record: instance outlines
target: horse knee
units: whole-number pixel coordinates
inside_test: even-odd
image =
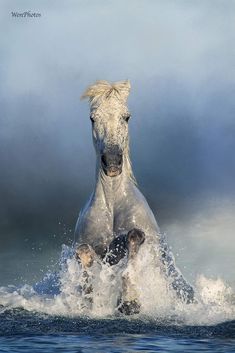
[[[127,248],[129,257],[132,258],[138,253],[140,247],[143,243],[145,240],[145,233],[142,231],[136,228],[134,228],[128,232],[127,237]]]
[[[80,244],[75,250],[75,256],[77,260],[81,263],[82,267],[86,269],[87,268],[91,267],[93,265],[95,258],[95,252],[90,245],[83,243],[85,244]]]

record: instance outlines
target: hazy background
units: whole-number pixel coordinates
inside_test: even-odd
[[[41,277],[43,273],[57,261],[62,243],[71,243],[75,223],[80,209],[91,192],[94,182],[95,160],[91,138],[88,103],[78,100],[85,88],[98,79],[114,80],[130,79],[132,86],[129,105],[133,117],[130,122],[131,150],[134,171],[140,187],[157,216],[161,229],[165,232],[177,258],[178,265],[192,282],[199,273],[215,277],[220,276],[234,285],[235,265],[234,244],[235,174],[235,1],[212,0],[127,0],[22,1],[0,0],[0,6],[0,182],[0,284],[32,282]],[[10,11],[23,12],[28,10],[41,13],[41,18],[13,18]]]

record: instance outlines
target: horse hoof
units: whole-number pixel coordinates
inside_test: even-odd
[[[95,255],[95,253],[91,246],[90,246],[87,244],[81,244],[76,248],[75,253],[76,259],[81,262],[82,267],[86,269],[87,268],[91,267],[94,261]]]
[[[144,241],[145,239],[145,233],[140,230],[136,228],[135,228],[128,232],[127,237],[127,247],[130,258],[137,254],[139,248]]]
[[[131,300],[133,301],[124,301],[118,308],[119,312],[126,315],[131,315],[138,314],[140,311],[140,304],[135,300]]]

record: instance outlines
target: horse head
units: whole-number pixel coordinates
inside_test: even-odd
[[[130,81],[121,81],[112,84],[106,81],[97,81],[96,83],[88,87],[88,88],[83,95],[82,98],[89,98],[90,102],[90,119],[92,123],[92,130],[93,140],[96,151],[99,164],[106,175],[110,177],[114,177],[122,173],[124,157],[129,145],[128,134],[128,123],[130,115],[127,105],[127,100],[130,90]]]

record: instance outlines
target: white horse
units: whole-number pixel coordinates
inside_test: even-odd
[[[129,261],[136,257],[140,246],[147,247],[156,254],[156,266],[159,266],[166,277],[170,278],[170,285],[185,302],[192,302],[194,298],[194,292],[192,288],[184,279],[182,275],[175,265],[174,260],[161,234],[154,216],[145,198],[139,190],[132,170],[129,153],[128,122],[131,116],[127,106],[127,100],[130,90],[130,81],[117,82],[112,84],[106,81],[98,81],[87,89],[82,98],[90,98],[90,118],[92,125],[93,140],[96,152],[96,182],[94,190],[86,205],[80,213],[75,230],[75,235],[80,245],[77,249],[77,256],[84,268],[92,266],[94,256],[98,256],[111,265],[116,264],[122,257],[127,256]],[[120,310],[129,313],[138,311],[140,306],[137,298],[127,299],[124,293],[124,302]],[[128,280],[124,285],[124,292],[128,292]]]

